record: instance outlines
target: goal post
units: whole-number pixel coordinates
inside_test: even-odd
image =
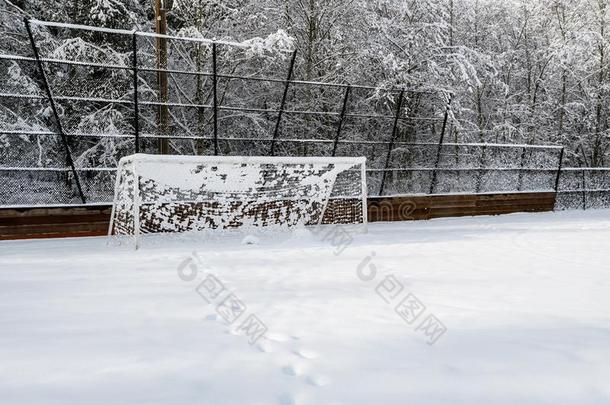
[[[132,235],[138,248],[142,233],[171,233],[246,228],[285,228],[324,224],[367,224],[366,158],[362,157],[289,157],[195,156],[134,154],[121,159],[118,165],[111,219],[108,235]]]

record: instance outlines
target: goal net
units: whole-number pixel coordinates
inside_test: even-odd
[[[323,157],[233,157],[157,155],[135,154],[121,159],[118,166],[109,235],[134,235],[137,248],[142,234],[221,230],[225,229],[270,227],[287,228],[298,226],[325,224],[367,224],[365,158]]]

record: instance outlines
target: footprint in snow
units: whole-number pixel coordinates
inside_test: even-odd
[[[331,379],[323,375],[313,375],[307,377],[307,382],[312,385],[319,387],[325,386],[329,384]]]
[[[292,394],[286,393],[284,393],[280,395],[279,400],[279,404],[282,405],[295,405],[297,404],[296,399]]]
[[[289,394],[284,394],[280,395],[280,405],[295,405],[294,398]]]
[[[256,347],[257,347],[258,350],[264,353],[270,353],[274,351],[273,346],[273,344],[269,341],[265,339],[261,339],[260,343],[258,343]]]
[[[305,405],[315,404],[319,403],[315,401],[310,392],[304,391],[298,392],[293,393],[284,393],[280,395],[279,400],[279,405]]]
[[[266,332],[265,337],[269,340],[277,342],[286,342],[290,340],[290,337],[284,334],[278,333],[267,333]]]
[[[318,357],[318,355],[315,351],[306,349],[299,348],[299,349],[294,350],[294,353],[303,358],[309,360],[314,359]]]
[[[287,375],[292,376],[299,376],[303,374],[304,368],[302,365],[294,364],[293,365],[289,365],[282,368],[282,372]]]

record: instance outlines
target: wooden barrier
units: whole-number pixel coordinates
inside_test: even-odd
[[[0,208],[0,240],[17,239],[89,236],[98,236],[107,234],[111,210],[111,205],[88,205],[80,206],[21,208]]]
[[[542,212],[554,210],[556,193],[516,193],[465,195],[448,195],[381,197],[368,198],[368,222],[389,221],[426,220],[437,218],[484,215],[497,215],[521,212]],[[38,238],[89,236],[106,235],[112,208],[108,205],[79,206],[22,208],[0,208],[0,240]]]
[[[369,198],[368,203],[369,222],[387,221],[426,220],[447,217],[453,217],[487,215],[497,215],[521,212],[538,212],[553,211],[555,203],[555,192],[548,193],[519,193],[464,195],[442,195]]]

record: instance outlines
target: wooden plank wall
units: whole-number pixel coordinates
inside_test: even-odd
[[[556,195],[553,191],[549,193],[528,193],[494,194],[464,195],[441,195],[425,196],[385,197],[369,198],[368,203],[369,222],[386,221],[426,220],[438,218],[486,215],[497,215],[521,212],[538,212],[553,211]]]
[[[102,206],[86,206],[34,208],[0,208],[0,240],[63,237],[92,236],[107,235],[112,206],[104,205]]]
[[[377,197],[368,199],[368,217],[370,222],[386,221],[428,220],[436,218],[485,215],[496,215],[520,212],[539,212],[550,211],[554,209],[556,194],[552,193],[522,193],[463,195],[446,195],[399,197]],[[0,240],[18,239],[87,236],[99,236],[106,235],[112,208],[106,205],[95,206],[28,208],[0,208]]]

